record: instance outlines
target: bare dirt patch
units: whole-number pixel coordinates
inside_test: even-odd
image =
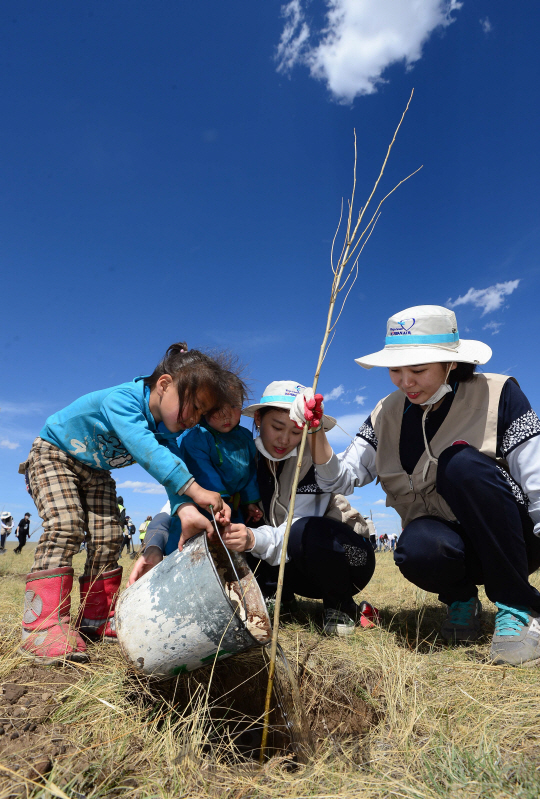
[[[37,780],[49,772],[54,758],[75,751],[68,741],[68,726],[51,722],[51,717],[59,706],[58,697],[66,687],[80,680],[80,674],[68,668],[23,666],[14,670],[3,684],[0,696],[0,762],[12,771],[33,780]],[[0,786],[4,789],[6,775],[0,774]]]

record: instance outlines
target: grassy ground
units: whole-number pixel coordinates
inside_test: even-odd
[[[207,708],[207,695],[215,702],[226,675],[242,673],[242,662],[224,661],[214,675],[214,694],[207,694],[208,670],[180,678],[166,689],[130,674],[116,646],[92,646],[92,662],[81,667],[30,667],[17,653],[20,611],[24,592],[24,575],[31,563],[32,551],[26,550],[20,557],[9,552],[0,558],[0,681],[5,690],[0,702],[0,799],[11,796],[128,797],[227,797],[232,799],[300,797],[407,797],[411,799],[502,797],[536,799],[540,792],[540,675],[537,670],[493,667],[487,661],[495,608],[486,600],[484,613],[485,637],[474,647],[449,648],[441,644],[436,633],[445,612],[434,597],[408,585],[393,565],[391,553],[378,553],[376,573],[364,596],[382,609],[382,628],[369,631],[359,630],[349,639],[324,639],[318,632],[316,603],[302,603],[314,616],[284,625],[281,640],[292,667],[298,671],[301,691],[318,745],[315,757],[306,765],[293,766],[286,755],[272,757],[261,770],[253,760],[242,758],[231,742],[231,727],[215,722],[219,715]],[[84,555],[78,555],[74,565],[81,572]],[[126,578],[132,562],[125,557]]]

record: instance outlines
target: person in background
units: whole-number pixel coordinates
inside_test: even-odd
[[[16,529],[15,534],[18,539],[18,545],[14,551],[17,554],[21,554],[22,548],[26,545],[27,538],[31,534],[29,533],[30,519],[31,515],[28,511],[20,521]]]
[[[123,531],[126,523],[126,509],[124,505],[124,501],[122,496],[117,496],[117,502],[119,517],[119,523]]]
[[[0,552],[5,553],[5,548],[6,538],[9,536],[13,529],[14,523],[13,518],[10,512],[5,511],[1,513],[0,522],[1,526],[0,541]]]
[[[152,520],[152,516],[150,514],[146,519],[139,527],[140,548],[139,551],[141,553],[144,548],[144,542],[147,530],[149,525]]]
[[[366,517],[365,521],[367,525],[369,533],[369,539],[371,543],[374,550],[377,550],[377,534],[374,522],[371,518]]]
[[[136,532],[136,528],[135,525],[131,519],[128,515],[126,518],[126,523],[127,531],[129,539],[128,548],[128,554],[131,546],[131,558],[134,554],[134,545],[133,538]]]
[[[133,552],[132,536],[135,531],[135,526],[133,525],[129,516],[125,516],[125,522],[123,528],[123,537],[122,544],[120,550],[119,557],[121,558],[125,547],[127,550],[127,554],[130,555],[130,546]]]

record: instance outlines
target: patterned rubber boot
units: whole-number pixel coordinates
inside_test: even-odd
[[[379,610],[366,601],[362,601],[359,606],[357,613],[357,617],[359,618],[359,623],[362,628],[367,629],[376,627],[380,625],[380,617]]]
[[[70,593],[72,588],[74,571],[71,567],[60,567],[55,569],[43,570],[28,574],[27,578],[23,618],[22,643],[19,652],[37,662],[46,665],[67,661],[78,662],[87,662],[89,658],[85,651],[86,645],[78,633],[70,628]]]
[[[117,638],[114,615],[116,602],[122,579],[122,566],[92,579],[88,576],[79,577],[81,601],[77,623],[77,627],[81,634],[93,640],[102,639],[107,642],[116,643]]]

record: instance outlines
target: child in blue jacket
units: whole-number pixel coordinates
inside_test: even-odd
[[[215,412],[205,415],[200,423],[182,435],[179,443],[181,456],[197,483],[209,490],[218,492],[224,501],[231,505],[231,521],[241,523],[258,522],[263,514],[256,504],[260,498],[256,475],[256,450],[252,433],[246,428],[239,425],[245,397],[244,383],[235,375],[231,373],[230,382],[231,402]],[[177,549],[182,529],[180,521],[166,506],[150,525],[145,543],[146,549],[161,530],[166,530],[166,536],[160,538],[161,549],[166,556]],[[144,556],[137,561],[129,583],[141,577],[154,563],[146,563]]]
[[[231,521],[240,522],[256,521],[263,515],[256,505],[260,498],[256,475],[256,449],[251,431],[239,424],[243,405],[246,398],[243,383],[236,375],[232,375],[230,387],[234,400],[211,414],[206,414],[200,423],[182,435],[179,443],[182,458],[198,483],[206,489],[218,492],[232,507]]]
[[[27,462],[21,466],[42,520],[44,531],[36,550],[32,572],[27,576],[21,652],[36,661],[48,664],[67,659],[77,661],[87,660],[85,644],[79,633],[114,640],[114,605],[123,573],[117,561],[122,535],[118,514],[115,484],[109,471],[137,462],[165,487],[173,514],[182,520],[182,542],[202,530],[212,532],[212,524],[196,508],[212,505],[222,523],[230,520],[230,510],[217,491],[207,490],[198,483],[184,461],[176,441],[180,433],[196,424],[203,413],[212,413],[231,402],[230,373],[215,360],[196,350],[188,351],[185,343],[172,344],[152,375],[86,395],[49,418],[33,445]],[[71,562],[87,532],[87,561],[81,583],[81,606],[76,631],[69,627],[70,596],[73,580]]]

